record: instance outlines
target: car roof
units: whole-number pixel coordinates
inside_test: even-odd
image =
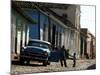
[[[46,41],[35,39],[29,39],[29,41],[32,41],[44,43],[51,45],[51,43]]]

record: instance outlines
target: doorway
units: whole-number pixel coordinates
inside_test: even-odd
[[[55,37],[56,31],[56,27],[57,26],[53,25],[52,30],[52,45],[54,48],[55,44]]]

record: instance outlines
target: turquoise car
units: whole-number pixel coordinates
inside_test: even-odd
[[[23,63],[26,61],[27,61],[28,65],[30,61],[35,61],[42,62],[44,66],[48,65],[49,64],[49,60],[48,59],[50,55],[51,51],[51,44],[49,42],[45,41],[38,40],[34,39],[33,39],[29,40],[29,41],[28,45],[22,48],[20,58],[20,62]]]

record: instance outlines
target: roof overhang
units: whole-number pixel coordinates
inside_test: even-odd
[[[35,5],[37,5],[38,7],[42,7],[45,8],[43,7],[48,8],[56,8],[63,9],[67,9],[70,4],[64,4],[54,3],[50,3],[40,2],[36,2],[24,1],[11,1],[17,4],[16,5],[20,7],[21,8],[34,8]]]
[[[16,11],[23,17],[30,23],[32,24],[36,24],[36,21],[32,19],[26,14],[24,12],[18,4],[16,4],[16,1],[12,1],[11,8]]]

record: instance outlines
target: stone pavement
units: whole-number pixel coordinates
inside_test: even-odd
[[[72,67],[73,63],[73,61],[71,60],[67,60],[67,63],[68,67],[61,67],[60,62],[51,62],[51,64],[45,67],[46,66],[43,66],[40,64],[33,62],[32,61],[30,65],[11,65],[11,74],[15,74],[15,73],[19,74],[28,73],[35,73],[48,72],[54,72],[67,71],[72,71],[83,70],[87,70],[88,67],[94,64],[96,64],[96,61],[94,60],[77,60],[76,63],[76,67]]]

